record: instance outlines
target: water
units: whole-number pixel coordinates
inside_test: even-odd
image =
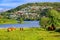
[[[0,24],[0,28],[5,28],[14,27],[19,28],[30,27],[39,27],[39,21],[24,21],[24,24]]]

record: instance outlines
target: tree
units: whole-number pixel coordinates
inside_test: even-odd
[[[23,22],[23,18],[20,18],[20,24],[24,23]]]
[[[53,25],[58,26],[60,23],[58,20],[60,20],[59,18],[59,14],[56,10],[52,9],[48,10],[47,14],[48,12],[48,17],[50,18],[50,22],[49,20],[50,24],[55,24]],[[58,25],[58,23],[59,23],[59,24]]]
[[[48,25],[52,26],[52,23],[54,26],[60,26],[60,21],[59,21],[60,20],[60,17],[58,11],[54,10],[54,9],[48,9],[46,10],[44,9],[44,12],[41,13],[46,13],[44,15],[41,14],[40,16],[42,17],[40,18],[40,24],[41,26],[46,27]],[[46,17],[43,17],[43,16],[46,16]],[[42,16],[41,15],[42,15]]]
[[[47,24],[48,26],[49,18],[44,16],[40,18],[40,25],[44,28],[46,28]]]

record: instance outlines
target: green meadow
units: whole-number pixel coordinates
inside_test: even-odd
[[[0,17],[0,24],[16,24],[18,22],[16,20],[12,19],[1,19]]]
[[[39,28],[24,28],[24,30],[22,32],[19,28],[13,31],[9,32],[8,33],[7,29],[0,29],[0,40],[60,40],[60,33],[53,31],[46,31],[45,29]]]

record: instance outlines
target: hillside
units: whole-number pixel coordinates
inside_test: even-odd
[[[45,14],[46,10],[43,9],[53,9],[60,13],[60,2],[48,3],[50,2],[46,2],[44,3],[29,3],[21,5],[13,9],[9,10],[5,12],[0,13],[0,18],[8,19],[12,19],[20,21],[20,17],[21,18],[23,18],[21,20],[39,20],[40,19],[40,15],[42,12],[44,17],[44,15],[47,16]],[[44,12],[44,11],[45,11],[45,12]]]
[[[44,6],[42,7],[48,6],[52,7],[57,10],[60,10],[60,2],[48,3],[50,2],[46,2],[44,3],[29,3],[21,5],[13,9],[6,11],[9,12],[15,12],[25,8],[29,6],[32,6],[30,7],[35,6]]]

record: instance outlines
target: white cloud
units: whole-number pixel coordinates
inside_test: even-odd
[[[0,12],[6,11],[10,9],[8,9],[4,8],[6,9],[2,8],[0,8]]]
[[[59,3],[60,0],[0,0],[0,10],[1,10],[8,7],[13,8],[14,8],[18,6],[26,3],[37,2],[49,2],[56,1],[54,2],[58,1]],[[2,8],[2,6],[3,6],[3,7]]]
[[[0,8],[0,10],[3,10],[3,8]]]
[[[0,10],[6,10],[14,8],[24,3],[1,3],[0,6]]]
[[[11,7],[16,6],[20,5],[20,3],[3,3],[1,4],[0,5],[1,6],[13,6]]]

